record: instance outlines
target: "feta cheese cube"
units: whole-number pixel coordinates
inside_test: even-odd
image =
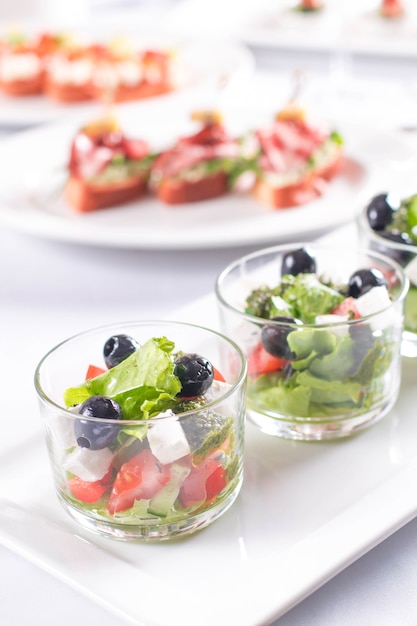
[[[357,309],[361,317],[367,316],[379,312],[388,307],[391,303],[391,301],[387,287],[384,285],[374,287],[357,299],[356,304]]]
[[[214,380],[212,384],[209,389],[205,392],[204,397],[205,401],[209,403],[213,402],[224,395],[231,388],[231,384],[218,380]],[[233,400],[229,400],[222,403],[216,406],[216,411],[225,416],[226,417],[234,415],[233,404]]]
[[[150,448],[154,456],[163,464],[168,464],[190,453],[190,448],[181,425],[177,420],[161,419],[158,417],[150,421],[147,435]]]
[[[205,393],[204,398],[207,403],[210,403],[214,401],[225,394],[231,388],[231,384],[218,380],[214,380],[212,384],[209,388]]]
[[[99,450],[91,450],[87,448],[77,446],[68,456],[63,465],[64,469],[74,474],[83,480],[91,482],[101,479],[105,475],[109,468],[113,458],[112,452],[107,448]]]

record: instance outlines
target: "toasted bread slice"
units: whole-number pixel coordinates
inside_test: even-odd
[[[195,181],[191,181],[180,179],[166,179],[162,181],[157,190],[157,197],[166,204],[173,205],[185,203],[198,202],[215,198],[224,195],[229,187],[226,172],[220,171]]]
[[[96,211],[96,210],[124,204],[135,200],[141,197],[145,193],[147,184],[146,177],[141,176],[126,180],[109,184],[94,184],[77,177],[71,176],[68,180],[65,189],[65,197],[68,203],[78,212],[83,213]]]

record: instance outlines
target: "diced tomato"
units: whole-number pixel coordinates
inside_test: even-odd
[[[349,297],[344,300],[337,306],[331,311],[331,314],[342,315],[348,315],[349,318],[356,319],[361,317],[357,308],[355,298]]]
[[[179,500],[182,507],[187,508],[213,499],[224,489],[227,484],[226,473],[222,463],[213,455],[217,455],[218,449],[202,463],[196,466],[191,466],[191,471],[182,485],[179,494]]]
[[[217,380],[222,382],[226,382],[226,381],[224,377],[218,369],[213,366],[214,378],[214,380]]]
[[[150,450],[146,449],[122,465],[115,479],[108,503],[108,509],[111,514],[131,508],[136,500],[151,498],[167,484],[170,478],[170,465],[162,465]]]
[[[270,354],[266,351],[261,342],[259,342],[248,356],[248,373],[250,377],[254,378],[264,373],[278,371],[284,368],[288,361]]]
[[[88,367],[87,372],[84,380],[88,380],[96,377],[106,372],[106,370],[100,367],[90,364]]]
[[[381,12],[383,16],[388,17],[397,17],[401,16],[404,12],[404,8],[400,0],[382,0],[381,7]]]
[[[214,470],[207,478],[206,483],[206,499],[210,500],[214,498],[225,488],[227,484],[226,473],[224,468],[220,463]]]
[[[75,476],[68,481],[68,486],[73,496],[80,501],[87,503],[93,503],[98,501],[104,494],[110,486],[113,472],[111,466],[108,471],[102,479],[93,482],[85,481],[80,478]]]

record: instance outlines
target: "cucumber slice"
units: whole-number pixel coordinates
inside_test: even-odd
[[[411,332],[417,332],[417,287],[411,286],[408,292],[406,297],[405,310],[405,329]]]
[[[171,468],[171,474],[170,479],[166,486],[157,493],[150,501],[148,508],[148,513],[162,517],[167,517],[170,512],[172,512],[174,504],[179,494],[180,489],[184,481],[190,473],[191,469],[179,464],[173,464]]]

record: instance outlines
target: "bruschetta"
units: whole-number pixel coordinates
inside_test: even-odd
[[[41,94],[43,90],[45,73],[45,67],[56,46],[56,38],[46,33],[32,38],[20,33],[10,33],[0,41],[0,87],[4,93],[15,97]]]
[[[304,12],[315,12],[321,10],[324,6],[324,0],[300,0],[300,2],[296,5],[296,9],[299,11]]]
[[[54,100],[64,103],[81,102],[90,100],[93,96],[92,87],[92,82],[94,70],[98,53],[95,45],[83,45],[70,41],[60,47],[51,58],[47,66],[45,73],[45,81],[44,90],[45,94]]]
[[[256,169],[256,179],[253,189],[253,195],[263,203],[278,209],[301,205],[311,201],[325,193],[329,182],[339,173],[343,162],[342,139],[338,133],[325,130],[308,122],[303,111],[292,107],[279,112],[270,128],[254,131],[259,148]]]
[[[397,18],[402,16],[405,12],[404,5],[402,0],[381,0],[380,13],[383,17],[390,18]]]
[[[69,175],[65,188],[65,196],[67,201],[75,211],[83,213],[122,204],[139,199],[146,191],[152,158],[147,143],[141,140],[128,138],[122,132],[116,121],[112,118],[103,118],[81,129],[76,135],[72,143],[68,167]]]
[[[151,187],[161,201],[169,205],[175,205],[212,199],[223,195],[228,192],[238,164],[240,147],[238,140],[230,136],[226,130],[218,113],[211,111],[206,112],[197,112],[192,116],[194,120],[200,123],[200,128],[196,133],[180,138],[172,147],[158,155],[153,164],[151,174]]]
[[[107,101],[120,102],[140,99],[164,94],[173,90],[174,86],[171,74],[171,58],[170,54],[161,50],[135,50],[126,42],[118,41],[101,49],[101,54],[97,57],[92,78],[92,94],[95,99]]]

